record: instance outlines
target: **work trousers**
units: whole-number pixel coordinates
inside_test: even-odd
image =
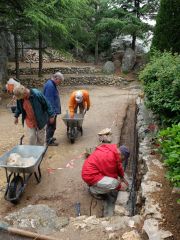
[[[56,124],[57,114],[54,119],[54,122],[52,124],[49,122],[47,123],[46,132],[46,142],[49,143],[51,142],[49,142],[51,138],[53,138],[55,130],[56,130]]]
[[[36,128],[28,128],[29,136],[29,144],[32,145],[36,145],[43,146],[45,143],[45,133],[46,127],[44,127],[44,128],[40,130]]]
[[[82,114],[83,114],[84,110],[84,108],[83,101],[81,104],[80,102],[74,110],[75,113],[77,113],[79,107],[79,113]]]
[[[92,186],[90,186],[90,192],[93,194],[106,194],[112,191],[113,190],[117,189],[117,188],[120,184],[120,183],[117,179],[110,177],[106,176],[102,178],[102,179]]]

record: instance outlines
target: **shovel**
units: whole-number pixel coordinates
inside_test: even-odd
[[[2,223],[1,221],[0,226],[0,231],[2,230],[7,232],[10,233],[23,236],[23,237],[27,237],[32,238],[38,240],[58,240],[54,238],[49,236],[37,234],[37,233],[32,232],[20,229],[12,227],[8,224],[6,223]]]

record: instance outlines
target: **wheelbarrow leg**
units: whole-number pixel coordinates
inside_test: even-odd
[[[83,130],[82,126],[80,127],[81,137],[83,134]]]
[[[38,167],[38,175],[37,172],[34,172],[35,177],[37,181],[37,183],[40,183],[41,179],[41,175],[40,164]]]
[[[78,128],[77,126],[78,130],[81,134],[82,137],[83,133],[83,129],[82,126],[78,126]]]

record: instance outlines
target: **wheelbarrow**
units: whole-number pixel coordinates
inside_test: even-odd
[[[44,146],[24,145],[17,145],[7,152],[2,156],[0,158],[0,167],[5,169],[7,182],[6,190],[4,196],[4,198],[12,203],[17,204],[22,194],[23,193],[28,181],[32,175],[33,173],[38,183],[41,181],[41,174],[40,165],[45,154],[47,150],[48,146]],[[15,165],[8,165],[7,160],[13,152],[20,155],[21,157],[21,166]],[[24,161],[28,158],[32,158],[33,156],[33,162],[27,166],[25,162],[22,161]],[[21,144],[22,144],[22,140],[23,136],[21,139]]]
[[[62,119],[65,124],[67,127],[67,136],[71,143],[74,143],[76,138],[81,134],[82,137],[83,134],[83,130],[82,125],[84,117],[84,114],[75,113],[74,116],[74,118],[71,118],[67,112],[66,114],[62,116]]]

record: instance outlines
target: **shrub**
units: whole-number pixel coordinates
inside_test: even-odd
[[[167,178],[172,182],[174,186],[180,187],[180,123],[176,125],[172,125],[172,127],[168,127],[167,129],[163,130],[161,130],[158,137],[160,145],[160,149],[162,154],[163,155],[165,160],[164,161],[166,165],[167,166],[168,166]]]
[[[174,55],[169,52],[159,53],[161,52],[155,52],[153,56],[151,56],[150,62],[146,66],[140,73],[139,78],[144,84],[144,90],[146,97],[146,102],[147,107],[151,108],[154,112],[159,115],[161,122],[170,125],[173,123],[178,123],[180,119],[180,56],[176,54]]]

